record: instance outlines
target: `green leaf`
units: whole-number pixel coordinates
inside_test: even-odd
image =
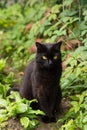
[[[35,57],[36,54],[32,54],[31,56],[30,54],[29,61],[32,61]]]
[[[59,10],[61,7],[61,5],[56,5],[54,6],[53,6],[51,11],[53,12],[51,13],[59,13],[61,11]]]
[[[72,4],[73,0],[68,0],[70,1],[64,0],[63,3],[64,6],[68,6]]]
[[[25,117],[21,117],[20,120],[21,125],[26,129],[29,125],[29,121],[30,123],[29,118]]]
[[[48,21],[55,20],[56,20],[57,16],[56,14],[51,14],[48,19],[50,20]]]
[[[0,115],[6,115],[7,114],[7,110],[5,109],[0,109]]]
[[[78,77],[81,73],[81,68],[77,67],[77,70],[76,68],[75,73],[76,77]]]
[[[5,82],[11,84],[13,81],[14,73],[12,72],[10,72],[6,79],[4,79]]]
[[[28,109],[27,105],[23,103],[18,103],[16,106],[16,111],[19,115],[19,113],[23,113],[27,111]]]
[[[6,100],[4,99],[0,99],[0,107],[7,107],[8,104]]]
[[[32,126],[32,128],[35,127],[36,123],[37,125],[37,121],[33,119],[34,120],[30,121],[30,123]]]
[[[36,110],[35,113],[37,115],[45,115],[45,113],[44,112],[40,110]]]
[[[0,62],[0,71],[4,71],[2,70],[4,69],[6,64],[6,60],[5,59],[1,59]]]
[[[84,126],[84,130],[87,130],[87,123],[85,124],[84,124],[83,128]]]
[[[22,101],[21,98],[20,94],[19,93],[15,91],[11,91],[11,95],[8,96],[9,99],[15,99],[16,103],[17,101],[18,103]]]
[[[76,114],[80,109],[80,106],[78,102],[74,101],[71,102],[71,103],[73,106],[73,108]]]
[[[32,114],[39,115],[45,115],[45,113],[43,111],[39,110],[34,110],[30,109],[29,111],[29,115],[30,113],[32,117]]]
[[[7,114],[0,114],[0,123],[1,123],[8,119],[9,118],[5,115]]]
[[[87,123],[87,114],[83,119],[83,123]]]

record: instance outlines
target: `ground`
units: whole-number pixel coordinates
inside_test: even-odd
[[[24,130],[22,126],[20,124],[18,118],[13,118],[15,119],[9,119],[5,128],[4,129],[0,129],[1,130]],[[36,129],[35,127],[35,130],[58,130],[60,128],[61,124],[59,123],[47,123],[49,124],[44,123],[41,121],[39,121],[39,124]],[[64,116],[64,115],[68,110],[70,107],[70,103],[69,99],[63,98],[61,105],[61,111],[58,116],[58,120],[59,119]]]

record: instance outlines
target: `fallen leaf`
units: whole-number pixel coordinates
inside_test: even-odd
[[[34,43],[29,49],[29,53],[31,54],[36,52],[36,45]]]
[[[30,23],[26,25],[25,30],[30,30],[32,28],[33,24],[34,23]]]

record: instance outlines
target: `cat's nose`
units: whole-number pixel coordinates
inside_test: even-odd
[[[50,60],[48,62],[50,66],[52,63],[52,61]]]

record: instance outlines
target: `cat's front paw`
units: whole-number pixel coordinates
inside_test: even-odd
[[[43,122],[46,123],[56,122],[56,118],[54,117],[49,118],[48,116],[43,116],[42,119]]]
[[[50,120],[50,122],[56,122],[56,118],[55,117],[51,117]]]

